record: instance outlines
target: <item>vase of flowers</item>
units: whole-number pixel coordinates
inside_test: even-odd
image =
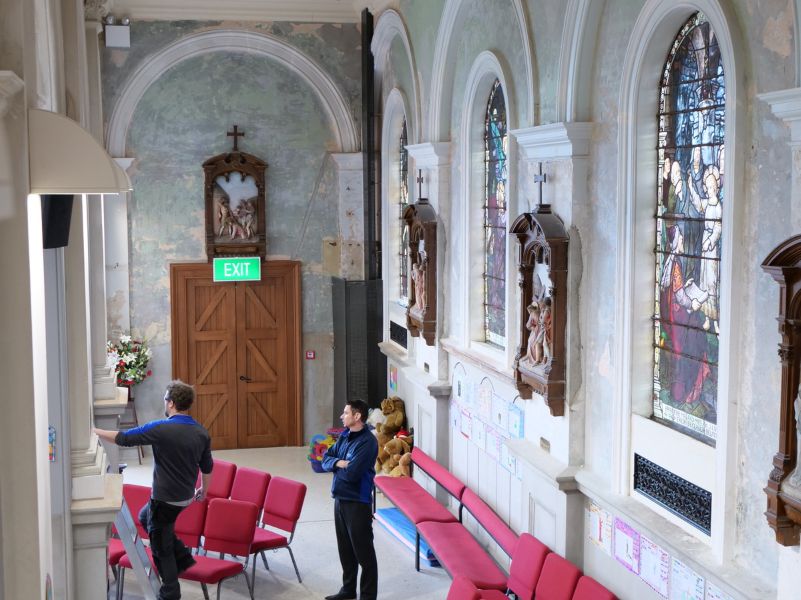
[[[152,352],[144,340],[133,339],[130,335],[122,335],[116,344],[110,341],[107,342],[108,365],[114,365],[117,386],[129,388],[141,382],[153,373],[148,367]]]

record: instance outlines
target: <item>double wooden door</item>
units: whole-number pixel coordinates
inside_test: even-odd
[[[293,261],[270,261],[262,263],[262,281],[227,283],[214,283],[210,263],[171,264],[172,359],[174,376],[195,386],[196,401],[190,414],[211,433],[213,449],[266,447],[300,445],[302,435],[302,414],[300,356],[300,264]]]

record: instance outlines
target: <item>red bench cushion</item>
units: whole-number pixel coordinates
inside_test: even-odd
[[[533,600],[536,586],[541,574],[544,562],[550,551],[548,547],[529,533],[524,532],[520,535],[516,549],[512,557],[508,582],[509,589],[521,600]]]
[[[383,476],[375,478],[375,484],[385,495],[415,525],[423,521],[456,522],[456,517],[414,480],[408,477],[394,477]]]
[[[454,497],[460,500],[466,484],[464,484],[444,467],[417,447],[415,446],[412,451],[412,461]]]
[[[498,515],[474,492],[468,488],[465,488],[461,499],[464,506],[499,545],[505,551],[507,555],[512,556],[517,545],[518,537]]]
[[[581,573],[579,569],[569,561],[555,553],[551,553],[546,557],[540,577],[536,587],[535,596],[536,600],[571,600]]]
[[[454,579],[448,593],[447,600],[509,600],[505,593],[498,590],[480,590],[467,578],[461,576]]]
[[[422,522],[417,525],[419,531],[437,557],[440,563],[449,573],[452,577],[463,576],[467,578],[477,587],[481,589],[489,589],[506,590],[506,576],[466,528],[459,522],[446,523],[436,522]]]
[[[572,600],[617,600],[615,595],[591,577],[584,575],[579,578]]]

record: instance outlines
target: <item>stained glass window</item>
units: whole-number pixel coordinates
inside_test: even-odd
[[[406,148],[407,142],[407,133],[406,120],[404,119],[402,125],[399,141],[399,161],[398,165],[399,185],[399,195],[398,199],[399,211],[399,228],[400,232],[399,239],[398,265],[399,281],[399,299],[403,305],[408,304],[409,237],[407,225],[403,219],[403,215],[408,205],[409,198],[408,193],[408,152]]]
[[[505,104],[503,90],[500,82],[496,79],[489,97],[485,119],[484,143],[485,155],[485,188],[483,212],[484,238],[484,319],[485,342],[505,348],[505,305],[506,283],[505,278],[506,254],[507,206],[506,184],[507,180],[507,129]]]
[[[654,356],[653,389],[654,418],[714,446],[716,440],[720,317],[720,276],[724,171],[725,92],[724,68],[716,36],[704,15],[696,12],[682,27],[671,46],[662,74],[659,101],[659,128],[657,181],[654,310]]]

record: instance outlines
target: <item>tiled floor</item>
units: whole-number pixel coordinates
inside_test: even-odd
[[[307,483],[308,490],[298,527],[292,544],[303,582],[298,584],[287,550],[268,553],[269,571],[259,562],[256,571],[255,599],[284,600],[319,599],[338,590],[341,582],[341,571],[337,553],[333,520],[333,501],[329,494],[331,475],[313,473],[305,457],[307,448],[284,448],[219,451],[214,453],[215,457]],[[375,544],[379,565],[379,597],[383,600],[441,600],[446,597],[450,582],[448,575],[440,568],[422,567],[419,573],[414,571],[414,555],[385,531],[379,524],[374,526]],[[151,454],[146,452],[145,465],[138,465],[135,456],[124,473],[124,482],[151,485]],[[222,599],[227,600],[243,600],[250,597],[243,577],[223,583]],[[129,600],[142,600],[142,595],[133,574],[129,572],[126,578],[124,599]],[[198,600],[203,598],[200,586],[192,582],[181,582],[184,600]],[[114,598],[115,589],[113,581],[109,591],[109,599]],[[379,495],[378,508],[388,505]],[[210,588],[210,597],[215,598],[215,590]]]

